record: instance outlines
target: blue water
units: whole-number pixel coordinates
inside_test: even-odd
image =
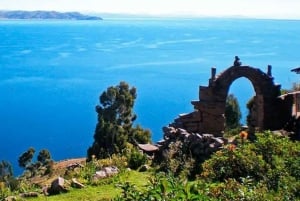
[[[123,80],[136,87],[138,95],[134,109],[138,117],[137,123],[152,131],[153,141],[159,140],[162,136],[161,128],[171,122],[179,114],[194,111],[190,101],[198,99],[198,85],[207,86],[211,67],[217,67],[218,73],[231,66],[235,55],[239,56],[244,64],[266,69],[268,64],[272,65],[275,82],[282,84],[282,88],[290,88],[293,82],[299,81],[299,76],[289,70],[300,65],[300,21],[269,20],[205,19],[107,19],[102,21],[0,21],[0,137],[0,160],[9,160],[16,168],[18,156],[31,146],[38,151],[44,148],[48,149],[55,160],[85,156],[87,148],[92,144],[97,117],[95,110],[99,96],[108,86],[116,85]],[[245,79],[240,79],[234,82],[230,90],[239,100],[245,118],[247,101],[254,93],[251,83]]]

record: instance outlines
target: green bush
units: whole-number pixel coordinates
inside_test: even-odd
[[[270,200],[292,200],[299,199],[300,182],[299,181],[300,166],[299,162],[300,150],[299,142],[292,142],[289,138],[275,135],[268,131],[256,135],[257,139],[254,143],[251,143],[246,140],[236,140],[240,142],[237,146],[232,144],[228,145],[222,150],[215,153],[209,160],[205,161],[202,165],[203,172],[201,174],[201,178],[202,178],[209,182],[215,182],[216,186],[209,186],[210,192],[217,191],[216,196],[220,193],[228,199],[241,199],[232,197],[231,193],[237,192],[237,189],[228,189],[228,182],[235,182],[234,186],[238,188],[238,192],[242,191],[245,196],[250,189],[255,193],[252,197],[260,194],[257,192],[267,192],[268,198]],[[243,182],[248,179],[252,180],[252,184],[247,186]],[[245,200],[251,200],[249,197]]]
[[[118,185],[122,190],[122,194],[114,199],[117,201],[136,201],[153,200],[157,201],[161,200],[176,201],[204,201],[210,199],[206,196],[199,193],[199,190],[195,184],[187,182],[186,180],[181,180],[169,174],[168,175],[162,174],[156,174],[149,178],[149,183],[145,186],[144,190],[138,190],[135,185],[133,185],[128,182]]]
[[[240,178],[252,177],[258,180],[262,179],[264,176],[265,169],[267,165],[265,161],[263,160],[262,156],[256,154],[253,150],[253,145],[249,143],[244,145],[241,147],[235,147],[234,145],[230,145],[224,148],[224,149],[213,154],[212,158],[204,162],[202,165],[203,172],[201,173],[202,177],[211,181],[215,182],[220,181],[222,182],[230,178],[233,179],[240,180]]]
[[[145,164],[147,160],[147,156],[139,151],[135,149],[133,149],[129,155],[128,166],[132,169],[136,170],[137,169],[141,166]]]

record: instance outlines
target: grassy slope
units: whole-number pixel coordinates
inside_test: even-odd
[[[121,191],[121,190],[116,187],[116,184],[121,183],[127,181],[134,184],[138,187],[141,187],[148,182],[148,178],[151,174],[147,172],[143,173],[135,171],[128,171],[130,172],[125,172],[120,174],[113,182],[109,184],[105,184],[97,186],[86,186],[85,188],[81,189],[71,189],[68,193],[45,197],[46,196],[40,196],[37,198],[31,198],[27,200],[34,201],[72,201],[76,200],[77,201],[89,201],[106,200],[110,200],[115,197],[122,192]]]

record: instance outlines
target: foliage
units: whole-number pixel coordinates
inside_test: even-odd
[[[111,157],[105,159],[101,159],[99,160],[92,156],[92,160],[87,162],[85,166],[78,171],[67,171],[65,175],[66,177],[71,178],[76,177],[84,183],[89,184],[97,185],[99,184],[95,183],[93,177],[96,171],[98,171],[105,167],[109,167],[113,166],[117,167],[120,171],[123,171],[128,165],[128,160],[126,156],[113,154]]]
[[[149,178],[149,181],[144,190],[138,190],[135,185],[131,184],[130,182],[126,182],[119,185],[122,190],[122,194],[113,200],[120,201],[134,201],[153,200],[157,201],[160,200],[181,201],[204,200],[208,200],[208,197],[199,193],[199,192],[195,185],[186,181],[179,180],[179,179],[169,174],[168,175],[160,174],[156,174]]]
[[[233,145],[229,145],[221,151],[217,151],[212,157],[212,158],[204,162],[202,166],[203,171],[201,175],[205,178],[213,182],[222,181],[222,182],[230,178],[238,180],[241,178],[245,178],[251,176],[261,180],[264,175],[262,174],[265,172],[264,168],[266,165],[265,161],[262,158],[262,156],[256,154],[252,149],[253,144],[246,144],[243,148],[239,147],[237,148]]]
[[[49,151],[45,149],[44,149],[40,151],[37,157],[37,161],[41,163],[43,165],[47,165],[51,159],[51,155]]]
[[[290,198],[287,200],[292,200],[297,197],[299,200],[300,180],[299,174],[300,170],[299,156],[300,154],[300,146],[299,142],[294,142],[285,137],[278,136],[268,131],[258,134],[255,142],[251,143],[244,139],[239,139],[240,143],[236,146],[232,144],[229,145],[222,150],[215,153],[212,158],[206,161],[202,165],[203,170],[201,177],[207,181],[216,183],[220,182],[223,184],[233,179],[233,180],[241,185],[247,179],[253,182],[251,188],[267,191],[271,192],[273,196],[281,198],[284,196]],[[241,186],[241,188],[245,188],[245,186]],[[285,191],[285,195],[281,193]],[[233,189],[232,192],[236,192]]]
[[[0,200],[5,200],[5,198],[9,196],[10,192],[9,188],[6,186],[5,182],[0,182]]]
[[[9,178],[13,176],[13,172],[11,164],[9,162],[2,160],[0,163],[0,182],[4,182]]]
[[[19,166],[26,169],[31,162],[33,158],[35,151],[36,150],[32,147],[31,146],[28,150],[21,155],[20,156],[18,160]]]
[[[43,175],[52,173],[53,165],[53,161],[52,161],[50,152],[46,149],[41,150],[38,154],[37,159],[38,160],[34,162],[32,161],[35,153],[35,149],[32,147],[30,147],[27,151],[20,155],[19,160],[18,158],[19,166],[24,168],[25,170],[23,173],[23,177],[32,177],[38,174]]]
[[[106,179],[97,185],[90,185],[85,182],[85,188],[80,189],[70,188],[70,191],[68,193],[50,196],[46,197],[40,196],[37,198],[30,198],[31,201],[46,201],[44,200],[53,201],[72,201],[77,200],[96,201],[111,200],[121,194],[121,189],[115,187],[119,184],[127,181],[135,185],[138,190],[144,189],[143,185],[146,183],[148,178],[150,174],[147,172],[143,172],[143,173],[135,171],[123,171],[117,175]]]
[[[300,148],[299,142],[294,142],[285,137],[277,136],[270,132],[259,133],[255,142],[247,141],[248,133],[242,131],[236,140],[237,144],[228,144],[224,149],[213,154],[211,158],[205,161],[202,166],[203,171],[197,180],[193,182],[184,180],[180,177],[176,177],[172,174],[165,174],[159,173],[149,178],[149,182],[144,189],[137,189],[134,184],[127,182],[121,184],[122,194],[114,200],[213,200],[243,200],[247,201],[266,200],[300,200],[300,181],[299,176],[300,166],[299,162]]]
[[[186,177],[193,176],[193,170],[196,166],[196,161],[192,156],[188,147],[185,146],[183,142],[178,140],[173,142],[169,144],[168,150],[165,150],[164,157],[160,162],[159,165],[159,169],[160,171],[169,172],[173,173],[176,176]]]
[[[230,94],[227,96],[225,110],[226,125],[226,129],[233,129],[239,127],[240,125],[241,114],[239,104],[237,98],[232,94]]]
[[[137,169],[141,166],[145,164],[147,160],[147,156],[138,150],[134,149],[133,148],[129,154],[128,159],[128,164],[129,168],[136,170]]]
[[[97,159],[110,157],[112,154],[116,154],[120,153],[125,149],[128,142],[133,144],[137,142],[140,143],[146,143],[150,141],[150,131],[144,130],[138,126],[134,129],[133,124],[137,117],[133,112],[133,108],[136,97],[136,88],[130,88],[126,82],[120,82],[119,85],[115,86],[108,87],[100,96],[100,105],[96,105],[96,111],[98,114],[98,122],[96,126],[94,137],[94,142],[92,146],[88,148],[88,158],[90,161],[93,154]]]
[[[246,118],[247,122],[248,127],[254,126],[252,124],[252,111],[255,105],[254,97],[252,97],[248,102],[246,106],[247,106],[248,111],[247,120]]]

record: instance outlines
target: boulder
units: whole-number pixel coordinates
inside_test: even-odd
[[[97,171],[96,172],[93,177],[94,180],[97,180],[111,176],[119,173],[119,169],[117,167],[113,166],[109,167],[105,167],[101,169],[103,170]]]
[[[53,195],[61,193],[64,193],[68,191],[67,187],[65,186],[65,182],[64,178],[60,177],[58,177],[58,178],[53,181],[52,181],[50,189],[48,191],[49,195]]]
[[[102,170],[98,171],[97,170],[93,177],[95,181],[96,180],[101,179],[107,177],[106,172]]]
[[[42,193],[46,196],[48,196],[49,195],[48,190],[49,192],[49,187],[48,186],[44,186],[42,189]]]
[[[117,167],[113,166],[109,167],[106,167],[101,170],[104,170],[105,171],[107,176],[111,176],[117,174],[118,174],[119,171]]]
[[[73,177],[71,184],[72,187],[80,189],[85,187],[83,184],[76,180],[78,179],[74,178]]]

